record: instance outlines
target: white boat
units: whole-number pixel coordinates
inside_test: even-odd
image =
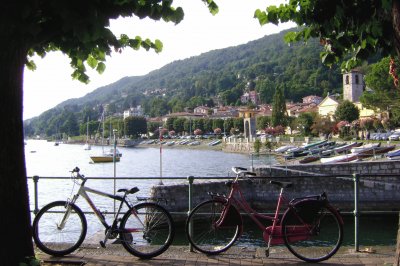
[[[209,143],[208,142],[208,146],[213,146],[217,145],[221,143],[221,140],[215,140],[213,141]]]
[[[89,143],[85,143],[83,147],[85,151],[86,150],[91,150],[91,145]]]
[[[344,162],[348,162],[353,161],[358,159],[358,154],[356,153],[352,153],[350,154],[340,155],[332,157],[325,158],[321,158],[320,161],[320,162],[324,164],[325,163],[333,163]]]
[[[175,141],[170,141],[165,144],[168,146],[173,146],[175,143]]]
[[[298,148],[296,146],[290,145],[284,145],[286,146],[282,146],[274,150],[274,152],[281,153],[283,153],[290,149]]]
[[[371,144],[366,144],[359,147],[355,147],[350,150],[352,154],[353,153],[358,153],[363,152],[374,149],[375,148],[379,147],[381,143],[369,143]]]
[[[117,149],[115,151],[115,155],[118,157],[122,157],[122,153]],[[106,154],[114,155],[114,148],[111,148]]]
[[[193,146],[200,145],[200,141],[194,141],[189,143],[186,145]]]
[[[400,149],[396,149],[398,150],[395,150],[391,152],[390,151],[387,155],[387,158],[391,160],[400,160]]]
[[[91,145],[89,143],[89,118],[88,116],[87,122],[87,126],[86,139],[86,143],[84,145],[84,150],[91,150]]]

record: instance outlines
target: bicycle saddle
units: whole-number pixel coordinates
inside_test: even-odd
[[[119,189],[118,192],[127,192],[127,194],[133,194],[139,191],[140,190],[136,187],[134,187],[128,190],[129,189]]]
[[[293,183],[291,182],[285,182],[272,180],[271,179],[270,184],[273,184],[279,186],[281,188],[289,188],[293,186]]]

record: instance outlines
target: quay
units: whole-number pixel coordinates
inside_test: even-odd
[[[159,256],[149,260],[143,260],[131,255],[123,249],[122,245],[116,245],[110,244],[104,249],[94,244],[84,244],[80,249],[72,254],[62,257],[53,257],[40,252],[39,250],[36,251],[37,257],[42,261],[42,265],[48,266],[53,265],[61,265],[65,266],[80,265],[94,266],[98,265],[117,266],[134,265],[142,266],[161,265],[170,266],[174,265],[215,266],[219,265],[238,266],[273,265],[311,265],[296,258],[283,246],[271,247],[271,253],[269,258],[265,257],[265,248],[260,248],[248,247],[244,248],[238,247],[233,247],[224,253],[218,255],[210,256],[196,252],[190,252],[188,246],[172,246],[165,252]],[[394,265],[395,246],[382,246],[366,247],[363,252],[354,252],[353,247],[342,246],[337,254],[330,259],[318,264],[325,265],[388,265]]]

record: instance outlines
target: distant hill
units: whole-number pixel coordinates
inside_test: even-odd
[[[294,102],[301,101],[302,97],[309,95],[323,96],[329,93],[341,92],[342,84],[342,77],[338,67],[328,68],[322,64],[318,54],[323,50],[318,40],[312,40],[305,44],[299,43],[290,46],[282,41],[286,30],[242,45],[210,51],[197,56],[173,62],[144,76],[126,77],[114,83],[99,88],[81,98],[68,100],[45,112],[38,117],[27,121],[37,133],[44,133],[49,123],[57,124],[53,120],[67,119],[65,112],[72,112],[79,122],[85,121],[88,116],[92,119],[99,115],[102,106],[108,105],[111,113],[120,113],[131,106],[141,105],[148,116],[159,116],[171,112],[181,111],[186,107],[193,108],[199,105],[206,104],[210,106],[219,103],[226,105],[236,105],[244,91],[256,90],[260,93],[263,103],[271,103],[276,86],[284,86],[286,99]]]

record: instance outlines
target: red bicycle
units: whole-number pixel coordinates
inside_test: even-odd
[[[234,244],[243,231],[243,220],[239,209],[249,216],[263,233],[263,239],[267,243],[266,256],[269,256],[269,249],[271,245],[285,244],[289,251],[297,257],[308,262],[316,262],[327,260],[337,252],[341,245],[343,237],[343,220],[337,209],[331,206],[325,193],[293,199],[288,202],[284,196],[283,190],[292,186],[292,182],[270,181],[270,183],[279,187],[280,191],[274,216],[258,213],[246,201],[240,188],[239,178],[248,179],[257,175],[244,168],[238,167],[232,168],[236,175],[235,179],[226,183],[231,188],[228,196],[210,193],[212,199],[201,203],[190,212],[186,222],[186,233],[189,241],[196,250],[210,255],[224,252]],[[280,210],[283,203],[287,203],[287,208],[280,219]],[[264,226],[263,219],[273,223],[269,226]]]

